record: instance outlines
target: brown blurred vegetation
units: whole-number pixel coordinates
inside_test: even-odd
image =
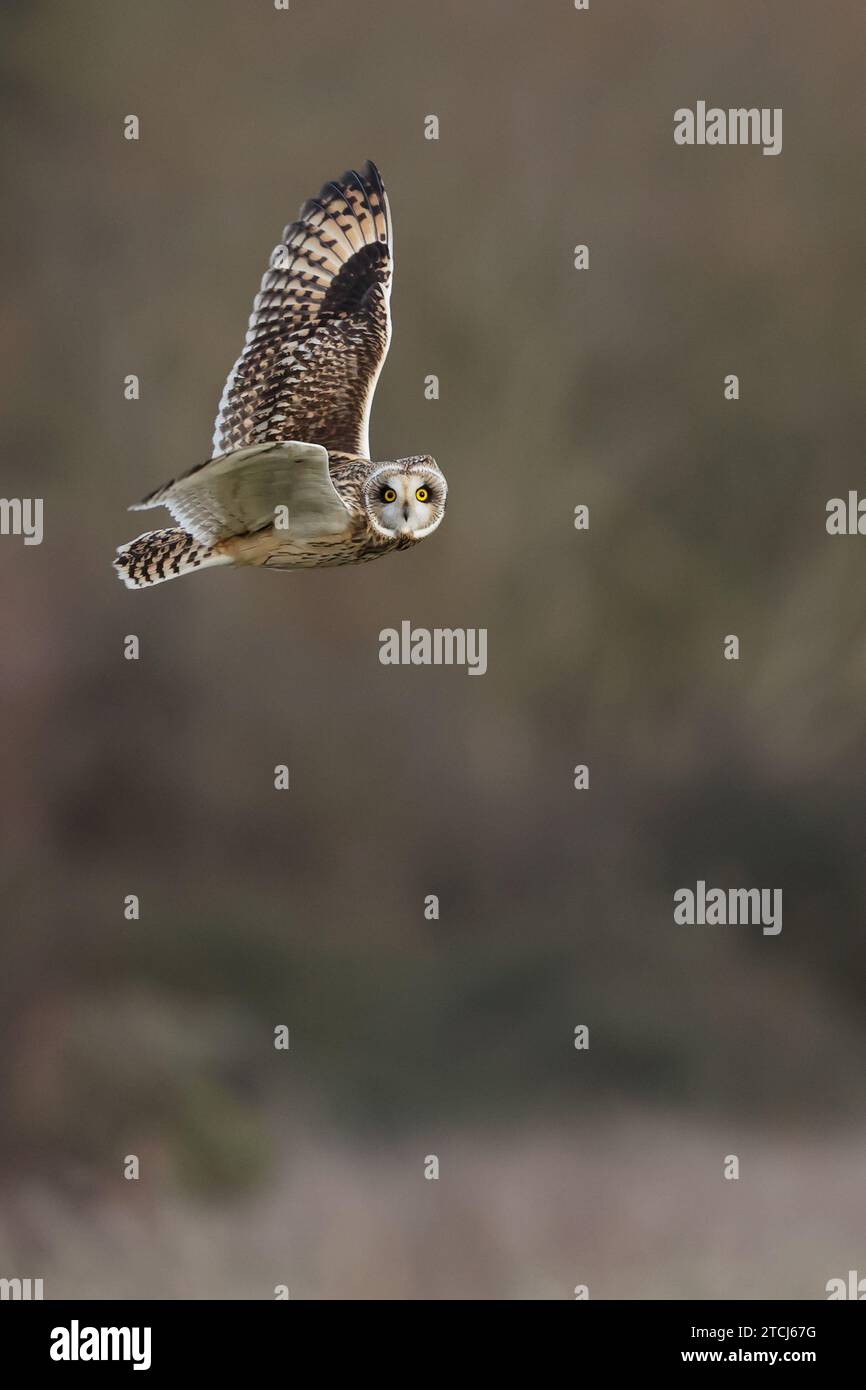
[[[343,1278],[340,1233],[309,1220],[277,1264],[318,1296],[445,1296],[434,1269],[431,1185],[408,1182],[427,1152],[474,1155],[454,1171],[449,1221],[484,1203],[477,1281],[456,1249],[459,1295],[554,1296],[596,1269],[610,1297],[697,1290],[784,1295],[823,1289],[822,1259],[862,1263],[863,1227],[845,1225],[864,1104],[865,541],[827,537],[823,508],[862,479],[866,212],[862,5],[666,1],[574,9],[561,3],[296,0],[288,14],[239,0],[98,4],[7,4],[1,19],[6,200],[0,333],[6,383],[3,495],[45,497],[46,543],[0,542],[3,837],[2,1168],[10,1215],[0,1241],[5,1263],[43,1261],[66,1292],[154,1292],[175,1258],[190,1268],[172,1292],[255,1293],[243,1267],[208,1279],[203,1251],[229,1203],[255,1202],[264,1233],[315,1185],[310,1211],[327,1210],[326,1173],[354,1211],[369,1201],[406,1251],[387,1258],[381,1225],[366,1230],[358,1277]],[[113,547],[136,532],[125,505],[207,453],[217,400],[270,249],[306,195],[367,156],[383,168],[396,223],[395,335],[372,420],[377,457],[431,451],[451,482],[448,521],[427,546],[373,566],[319,574],[216,573],[132,595],[112,577]],[[645,1142],[651,1168],[659,1124],[672,1126],[660,1153],[703,1210],[695,1166],[765,1143],[788,1164],[783,1197],[715,1194],[705,1217],[639,1227],[658,1199],[653,1181],[623,1156]],[[674,147],[673,109],[697,101],[784,107],[784,153]],[[674,927],[672,891],[696,881],[784,888],[784,932]],[[378,630],[400,622],[489,628],[489,674],[379,666]],[[558,1220],[593,1148],[610,1226]],[[761,1226],[768,1242],[795,1223],[791,1258],[767,1265],[719,1243],[722,1229]],[[142,1226],[95,1255],[82,1232],[118,1211]],[[832,1188],[842,1207],[801,1226],[804,1204]],[[187,1259],[147,1235],[180,1225],[191,1234]],[[140,1153],[145,1173],[134,1199],[120,1174],[123,1154]],[[575,763],[591,765],[591,793],[571,790]],[[291,765],[291,793],[272,791],[274,764]],[[291,1053],[273,1052],[274,1024],[291,1026]],[[572,270],[574,243],[590,244],[590,272]],[[123,921],[123,896],[140,894],[142,921]],[[727,632],[740,634],[741,662],[721,660]],[[140,635],[141,661],[121,659],[125,634]],[[723,401],[722,379],[739,373],[741,401]],[[592,1028],[588,1054],[570,1046],[578,1022]],[[137,145],[121,138],[127,112],[142,119]],[[123,400],[126,373],[141,375],[141,401]],[[592,508],[588,534],[571,527],[576,503]],[[368,1193],[394,1174],[395,1207]],[[441,117],[439,143],[421,138],[427,112]],[[441,896],[441,922],[424,922],[427,893]],[[442,399],[425,402],[423,379],[438,373]],[[521,1242],[522,1219],[549,1236]],[[523,1155],[521,1185],[502,1168]]]

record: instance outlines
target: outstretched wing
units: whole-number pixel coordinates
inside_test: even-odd
[[[345,533],[350,522],[349,512],[331,482],[327,450],[319,445],[294,441],[252,446],[197,466],[184,476],[161,487],[130,510],[146,510],[160,505],[168,508],[177,523],[201,543],[210,545],[233,536],[253,532],[274,524],[277,507],[287,508],[287,530],[294,539]]]
[[[321,444],[330,450],[369,456],[369,416],[374,389],[391,340],[390,295],[393,262],[391,228],[387,199],[378,170],[369,160],[360,172],[352,170],[324,186],[317,198],[305,202],[299,220],[286,227],[256,296],[243,351],[226,382],[215,424],[213,455],[224,454],[252,444],[298,439]]]

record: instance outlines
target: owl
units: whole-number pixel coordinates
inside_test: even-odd
[[[371,162],[325,185],[317,197],[307,201],[274,250],[254,303],[243,350],[226,381],[216,418],[211,458],[151,493],[131,511],[164,506],[178,525],[146,533],[120,547],[113,565],[129,588],[144,588],[211,566],[246,565],[289,570],[363,562],[416,544],[436,531],[445,514],[448,483],[432,457],[421,454],[381,463],[370,460],[369,432],[370,405],[391,337],[390,297],[393,263],[390,209],[379,171]]]

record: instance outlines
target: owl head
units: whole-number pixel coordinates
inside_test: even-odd
[[[437,528],[444,516],[447,498],[447,484],[434,459],[428,456],[416,456],[376,466],[366,481],[363,495],[364,505],[373,529],[387,539],[419,540],[430,534]]]

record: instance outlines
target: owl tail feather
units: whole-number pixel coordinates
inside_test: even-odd
[[[201,568],[232,563],[230,559],[197,540],[191,534],[179,529],[165,529],[148,532],[118,548],[117,557],[113,562],[119,578],[130,588],[149,587]]]

